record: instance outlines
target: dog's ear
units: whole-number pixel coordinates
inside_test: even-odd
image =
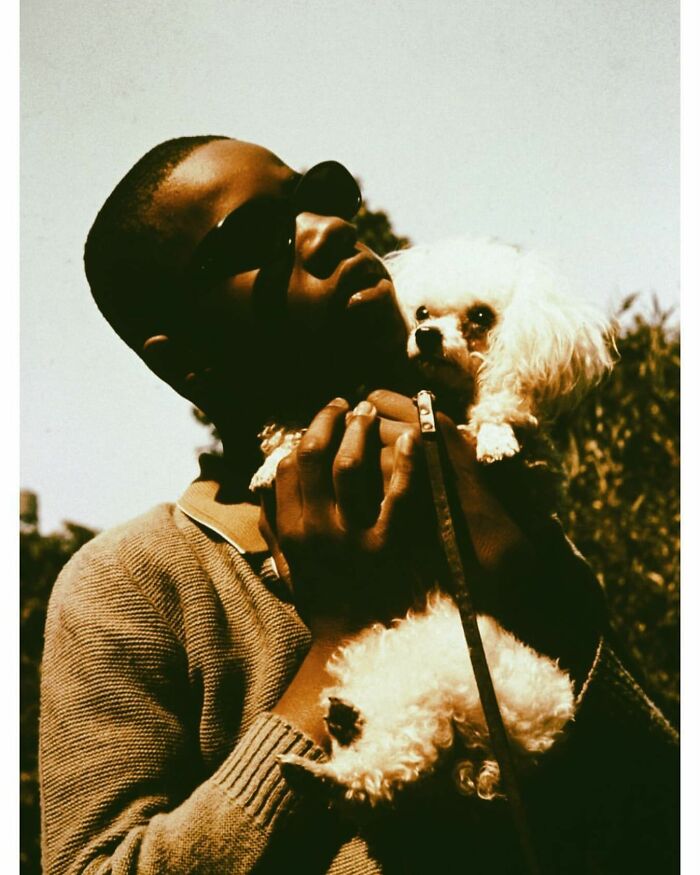
[[[614,326],[600,309],[570,293],[564,280],[534,254],[530,253],[523,256],[514,295],[493,335],[486,362],[480,373],[480,389],[506,389],[523,399],[532,398],[536,407],[547,416],[553,416],[570,405],[574,404],[610,370],[615,361]]]

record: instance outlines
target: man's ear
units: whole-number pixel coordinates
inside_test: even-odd
[[[172,387],[179,393],[190,400],[194,400],[193,396],[198,395],[197,386],[201,381],[208,369],[202,366],[197,366],[192,352],[186,349],[174,339],[164,334],[152,335],[144,341],[140,353],[143,360],[154,373]]]

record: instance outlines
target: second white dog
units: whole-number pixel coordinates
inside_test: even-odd
[[[499,767],[494,757],[457,609],[448,597],[433,593],[424,612],[412,613],[389,628],[377,624],[338,652],[328,665],[336,684],[323,692],[322,703],[327,712],[333,752],[328,762],[311,762],[291,755],[283,759],[288,765],[306,770],[338,787],[345,801],[375,805],[392,801],[398,792],[433,772],[459,739],[464,752],[453,765],[456,786],[461,793],[488,800],[501,795]],[[553,661],[536,653],[502,628],[492,617],[480,616],[479,626],[497,697],[513,753],[520,762],[531,760],[550,749],[574,714],[573,681]]]

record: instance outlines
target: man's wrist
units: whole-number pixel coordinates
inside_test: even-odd
[[[350,639],[356,630],[351,630],[343,621],[336,618],[319,618],[312,631],[313,640],[310,648],[293,679],[278,702],[271,710],[288,721],[292,725],[307,735],[327,751],[331,747],[321,702],[321,694],[332,682],[327,666],[331,657],[344,642]]]

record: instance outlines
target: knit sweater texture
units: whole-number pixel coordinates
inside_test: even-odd
[[[128,524],[98,536],[71,559],[56,583],[49,606],[42,678],[40,762],[44,867],[47,875],[70,873],[306,873],[523,872],[505,804],[458,797],[446,780],[402,801],[393,810],[356,822],[329,808],[322,793],[288,785],[276,759],[287,752],[318,760],[324,752],[310,739],[270,711],[288,685],[310,645],[310,636],[264,556],[246,557],[171,505],[164,505]],[[566,738],[532,770],[524,790],[543,864],[558,873],[673,872],[676,864],[677,751],[675,733],[602,641],[578,702],[577,718]]]

